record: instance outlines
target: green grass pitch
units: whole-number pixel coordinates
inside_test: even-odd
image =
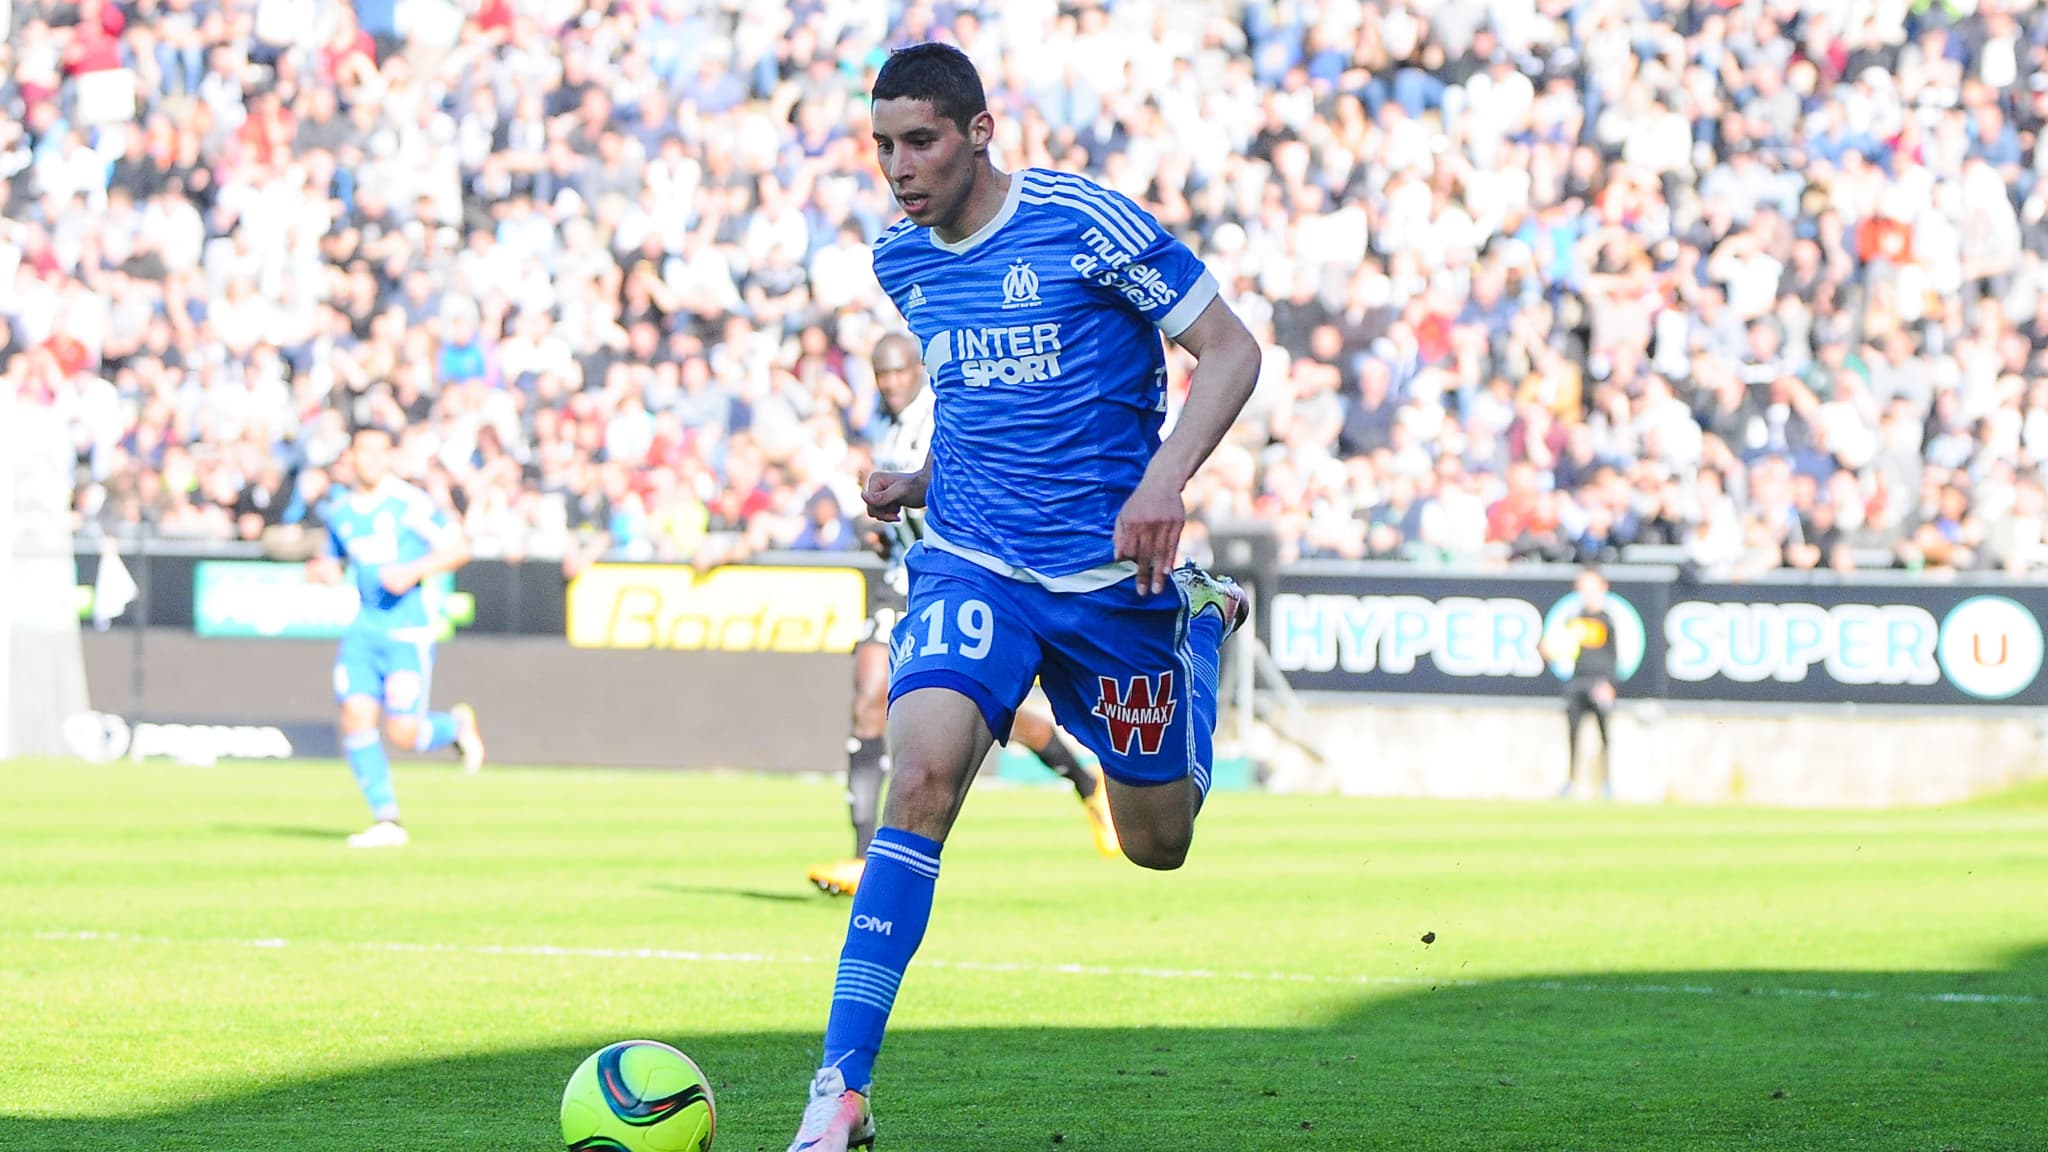
[[[882,1152],[1390,1150],[2018,1150],[2048,1148],[2048,789],[1937,811],[1831,812],[1365,801],[1240,793],[1215,797],[1186,870],[1162,876],[1096,857],[1070,793],[998,786],[973,795],[946,857],[933,928],[903,990],[876,1084]],[[801,870],[847,847],[837,782],[716,775],[495,770],[470,779],[444,768],[400,766],[399,789],[416,840],[402,852],[351,853],[339,841],[363,816],[339,765],[104,766],[39,761],[0,768],[0,1150],[547,1151],[561,1086],[583,1056],[615,1038],[659,1037],[697,1056],[718,1093],[720,1152],[782,1151],[793,1129],[819,1037],[847,906],[805,889]]]

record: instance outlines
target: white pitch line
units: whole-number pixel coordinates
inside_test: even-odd
[[[1773,987],[1728,988],[1710,985],[1658,983],[1601,983],[1552,979],[1532,981],[1357,975],[1337,976],[1281,971],[1229,971],[1073,964],[1040,965],[1017,962],[950,961],[936,959],[916,961],[918,969],[1048,976],[1112,977],[1143,980],[1449,988],[1522,988],[1587,995],[1755,996],[1846,1001],[1901,1000],[1924,1003],[1983,1005],[2039,1005],[2045,1000],[2034,995],[1972,992],[1895,993],[1829,988]],[[614,960],[646,960],[713,964],[819,966],[830,961],[812,956],[642,948],[613,948],[543,945],[509,945],[360,941],[292,941],[284,938],[176,937],[90,931],[44,932],[25,934],[38,941],[268,949],[298,949]],[[0,932],[0,937],[24,935]]]

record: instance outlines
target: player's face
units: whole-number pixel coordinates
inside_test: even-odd
[[[389,472],[392,444],[390,438],[381,432],[365,431],[357,434],[352,443],[351,464],[361,487],[364,491],[376,487]]]
[[[1587,611],[1597,611],[1602,607],[1607,589],[1606,581],[1595,575],[1582,575],[1576,582],[1583,606]]]
[[[976,162],[993,133],[993,119],[986,111],[974,117],[965,133],[956,123],[937,114],[931,102],[906,98],[878,101],[873,108],[873,133],[882,170],[905,214],[918,226],[946,230],[965,209],[976,178]]]
[[[875,350],[873,364],[878,390],[891,415],[900,414],[916,399],[924,384],[923,370],[907,341],[889,340]]]

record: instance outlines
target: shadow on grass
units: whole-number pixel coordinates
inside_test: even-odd
[[[820,904],[829,907],[831,902],[823,893],[814,890],[807,893],[802,891],[785,892],[712,885],[690,885],[670,883],[655,883],[648,886],[651,890],[676,895],[725,897],[780,904]]]
[[[214,824],[211,831],[221,835],[259,837],[341,843],[352,833],[361,828],[275,825]]]
[[[1688,1150],[2021,1152],[2048,1144],[2048,950],[2035,949],[2001,970],[1975,973],[1676,972],[1626,977],[1569,976],[1411,989],[1342,1001],[1328,1017],[1284,1028],[905,1029],[890,1037],[877,1090],[884,1152],[1356,1150]],[[617,1037],[592,1035],[577,1044],[426,1060],[265,1088],[147,1116],[0,1120],[0,1147],[13,1152],[76,1152],[80,1149],[539,1152],[555,1148],[554,1108],[566,1076],[589,1051]],[[716,1034],[656,1017],[645,1032],[688,1049],[711,1074],[720,1109],[719,1152],[782,1152],[792,1131],[818,1038],[812,1033]],[[1077,978],[1046,985],[1085,1019],[1088,997],[1116,993],[1110,981]],[[1189,982],[1190,995],[1229,996],[1229,983]]]

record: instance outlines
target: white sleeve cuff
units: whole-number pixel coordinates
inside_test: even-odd
[[[1212,301],[1220,295],[1220,288],[1212,273],[1205,269],[1196,282],[1170,311],[1155,322],[1155,326],[1168,338],[1176,338],[1195,322]]]

